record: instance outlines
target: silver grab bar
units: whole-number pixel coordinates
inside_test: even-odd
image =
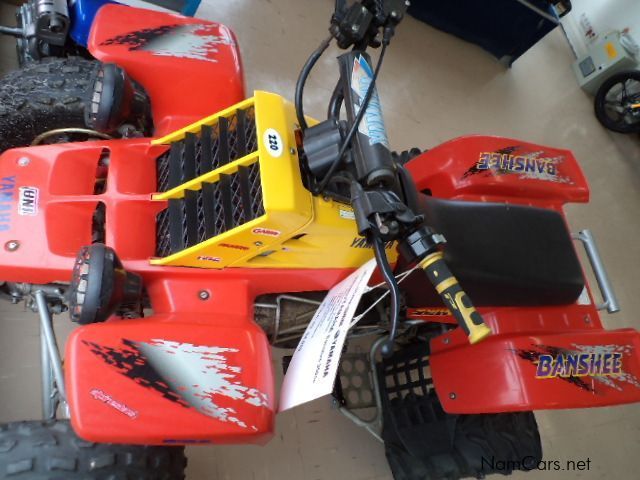
[[[582,242],[589,260],[601,293],[603,299],[603,303],[597,306],[598,310],[606,309],[610,313],[620,312],[620,308],[617,299],[603,263],[594,238],[590,230],[584,229],[576,234],[572,234],[573,238]]]

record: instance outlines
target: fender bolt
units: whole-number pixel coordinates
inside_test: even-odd
[[[446,338],[443,339],[443,343],[445,344],[449,344],[450,340],[447,336]]]
[[[292,147],[291,146],[290,150],[289,150],[291,155],[295,155],[296,153],[296,149]]]
[[[263,246],[263,242],[259,241],[254,242],[254,245],[258,247],[259,247]]]
[[[198,294],[199,298],[204,301],[204,300],[208,300],[210,297],[210,296],[209,292],[205,290],[201,290]]]
[[[16,251],[20,246],[20,242],[16,240],[11,240],[7,242],[6,242],[4,246],[5,250],[12,252]]]
[[[584,318],[584,322],[586,323],[590,323],[590,318],[587,314]]]
[[[457,396],[455,392],[451,392],[449,395],[449,397],[450,399],[455,400]]]
[[[17,162],[19,166],[24,167],[30,164],[30,159],[27,157],[20,157]]]

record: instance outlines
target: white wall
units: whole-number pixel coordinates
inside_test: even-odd
[[[562,19],[568,36],[579,56],[585,54],[590,43],[614,30],[622,30],[628,27],[632,37],[640,44],[640,0],[572,0],[573,7],[571,12]],[[584,29],[581,23],[586,17],[597,37],[589,39],[585,34]]]

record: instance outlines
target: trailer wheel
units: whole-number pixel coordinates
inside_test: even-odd
[[[65,128],[86,128],[84,110],[89,103],[93,80],[101,63],[77,57],[67,58],[51,58],[38,62],[30,63],[0,79],[0,152],[11,148],[27,146],[39,135],[50,130]]]
[[[52,480],[56,479],[75,480],[83,479],[92,480],[101,480],[126,478],[145,480],[183,480],[187,461],[182,447],[145,446],[101,444],[84,441],[75,434],[67,421],[28,421],[11,423],[0,426],[0,480]]]

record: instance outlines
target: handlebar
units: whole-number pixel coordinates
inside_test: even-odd
[[[458,324],[466,333],[470,343],[474,344],[481,341],[492,333],[490,329],[484,322],[482,317],[477,311],[455,277],[450,271],[443,258],[443,253],[438,251],[429,255],[418,263],[419,267],[423,269],[444,303],[448,308],[456,320]]]
[[[303,146],[309,189],[312,193],[349,199],[354,210],[359,233],[367,238],[375,248],[376,259],[391,293],[391,326],[389,339],[382,351],[383,355],[391,355],[400,312],[400,291],[381,242],[398,241],[400,250],[423,269],[443,301],[473,344],[487,337],[491,332],[456,279],[449,270],[437,245],[442,242],[432,230],[424,226],[424,217],[412,210],[411,193],[417,194],[415,184],[399,174],[400,168],[392,158],[375,84],[386,49],[397,25],[403,17],[408,4],[407,0],[362,0],[347,7],[345,1],[337,0],[330,30],[331,34],[309,58],[302,71],[296,86],[296,111],[303,137]],[[353,50],[338,57],[340,68],[340,78],[331,98],[328,120],[308,128],[304,118],[302,102],[304,84],[313,66],[328,46],[332,38],[336,40],[339,48]],[[365,49],[381,45],[382,49],[375,69]],[[339,119],[342,106],[346,112],[347,121]]]

